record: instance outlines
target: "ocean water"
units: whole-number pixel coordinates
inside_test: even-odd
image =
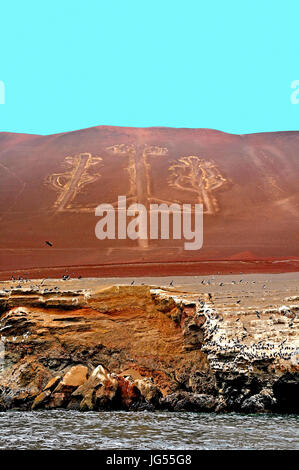
[[[222,414],[153,412],[84,412],[57,410],[29,412],[9,411],[0,413],[0,449],[28,449],[32,450],[43,449],[79,449],[83,450],[92,449],[147,449],[151,450],[156,449],[209,449],[299,449],[299,415],[254,415]]]

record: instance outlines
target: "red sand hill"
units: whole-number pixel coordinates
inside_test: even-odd
[[[54,277],[67,270],[71,275],[187,274],[240,271],[245,272],[299,270],[299,190],[298,186],[299,164],[299,132],[281,132],[246,135],[232,135],[208,129],[138,128],[124,128],[100,126],[79,131],[47,136],[0,133],[0,277],[4,279],[12,275],[25,272],[36,277],[47,275]],[[95,235],[95,225],[99,219],[95,215],[95,208],[101,203],[117,204],[118,195],[126,195],[128,204],[140,202],[146,205],[153,203],[202,203],[204,208],[204,238],[202,250],[184,251],[184,240],[149,240],[148,243],[129,240],[98,240]],[[46,239],[52,242],[52,247],[45,244]]]

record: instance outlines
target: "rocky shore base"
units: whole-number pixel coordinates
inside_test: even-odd
[[[262,413],[267,412],[298,413],[299,372],[298,355],[298,297],[292,295],[266,307],[256,304],[246,308],[240,307],[236,299],[231,299],[231,304],[220,307],[213,293],[186,292],[147,286],[115,286],[94,290],[59,287],[46,287],[41,284],[2,288],[0,295],[0,410],[38,410],[42,409],[103,410],[156,410],[181,411]]]

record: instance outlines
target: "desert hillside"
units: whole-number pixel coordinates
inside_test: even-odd
[[[3,280],[13,273],[28,272],[35,277],[46,275],[56,277],[68,266],[70,274],[101,275],[122,274],[124,263],[134,275],[134,266],[139,266],[137,274],[148,273],[153,269],[157,275],[162,262],[165,273],[228,272],[285,271],[298,269],[299,214],[299,192],[298,187],[299,161],[298,156],[299,132],[282,132],[246,135],[232,135],[208,129],[126,128],[101,126],[73,132],[46,136],[0,133],[0,269]],[[148,206],[153,203],[204,204],[204,230],[203,249],[196,251],[184,251],[183,240],[98,240],[95,235],[95,208],[102,203],[108,203],[116,207],[119,195],[126,195],[127,204],[138,202]],[[50,241],[52,246],[46,245],[44,241]]]

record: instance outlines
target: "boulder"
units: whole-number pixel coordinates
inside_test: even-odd
[[[51,392],[50,390],[46,390],[42,392],[34,399],[31,409],[34,410],[43,407],[45,403],[51,394]]]
[[[132,407],[136,407],[136,404],[144,401],[142,397],[141,393],[135,382],[129,377],[117,376],[118,384],[118,399],[120,408],[125,409],[131,409]]]
[[[72,367],[64,376],[55,389],[54,392],[64,393],[67,392],[72,392],[78,387],[84,384],[87,380],[89,371],[87,367],[82,365],[78,365]]]
[[[48,390],[53,391],[56,387],[60,381],[61,377],[60,376],[56,376],[52,378],[51,378],[48,382],[44,389],[44,391]]]
[[[152,404],[155,405],[159,404],[160,399],[162,398],[162,394],[160,390],[156,384],[154,383],[152,379],[148,378],[145,378],[137,380],[136,379],[135,383],[139,390],[140,390],[141,394],[147,402]]]
[[[214,396],[205,394],[195,394],[188,392],[176,392],[163,398],[160,402],[162,408],[166,409],[170,411],[183,411],[206,412],[215,410],[216,406],[216,400]]]
[[[95,368],[86,382],[80,386],[73,392],[72,397],[78,397],[80,400],[80,409],[83,410],[106,409],[110,409],[118,388],[118,381],[116,377],[108,372],[101,364]]]
[[[227,403],[224,397],[222,396],[221,396],[217,398],[215,412],[218,413],[223,413],[227,411],[228,407]]]
[[[69,400],[69,393],[61,392],[54,392],[56,393],[52,393],[48,402],[45,406],[46,409],[51,409],[66,408],[67,405]]]
[[[241,411],[248,413],[260,413],[270,411],[275,407],[276,401],[271,391],[264,389],[259,393],[254,395],[244,400],[241,406]]]

